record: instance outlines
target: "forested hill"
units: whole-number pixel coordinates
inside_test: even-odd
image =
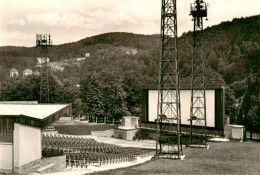
[[[106,81],[112,78],[117,80],[119,87],[121,81],[127,78],[135,80],[135,87],[139,88],[157,85],[158,73],[158,63],[160,55],[160,35],[141,35],[129,33],[106,33],[99,35],[86,38],[76,42],[59,45],[56,45],[49,49],[49,55],[50,61],[58,63],[65,68],[62,72],[55,72],[56,78],[61,82],[65,82],[73,85],[78,83],[88,75],[93,74],[97,75]],[[204,52],[206,67],[206,75],[207,85],[224,85],[227,89],[227,98],[226,113],[232,116],[236,112],[242,112],[238,110],[231,110],[239,104],[243,106],[242,102],[247,95],[258,94],[259,85],[260,35],[260,15],[244,18],[234,19],[230,22],[222,22],[221,24],[204,29]],[[36,70],[36,57],[40,56],[40,48],[12,47],[0,47],[0,67],[1,73],[0,77],[3,82],[9,81],[9,70],[13,67],[21,71],[27,68]],[[179,63],[181,75],[181,82],[184,84],[190,84],[192,45],[193,40],[191,31],[183,34],[179,39]],[[87,52],[91,55],[84,60],[78,61],[74,59],[85,57]],[[244,107],[249,109],[243,113],[250,113],[250,106]]]

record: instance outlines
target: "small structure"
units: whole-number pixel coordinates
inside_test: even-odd
[[[225,116],[225,123],[226,125],[230,125],[230,117],[229,116]]]
[[[71,104],[35,104],[35,102],[21,103],[17,102],[9,103],[0,103],[0,172],[4,171],[10,173],[10,172],[22,174],[24,169],[29,166],[32,161],[38,160],[42,158],[41,142],[42,132],[55,121],[64,116],[71,116],[71,110],[72,112]]]
[[[243,140],[245,131],[245,127],[242,125],[226,125],[225,128],[225,137],[227,138],[238,139]]]
[[[36,66],[39,67],[43,66],[41,65],[44,64],[45,62],[48,63],[49,62],[49,58],[39,57],[37,57],[37,62]]]
[[[18,77],[19,75],[19,73],[17,69],[13,68],[10,70],[10,77]]]
[[[37,59],[37,63],[40,64],[47,62],[48,63],[49,62],[49,58],[39,57]]]
[[[64,69],[65,68],[59,65],[53,64],[51,66],[51,70],[54,71],[61,71],[61,73]]]
[[[85,57],[87,58],[90,57],[90,53],[85,53]]]
[[[119,138],[125,140],[133,140],[134,137],[139,128],[139,117],[135,117],[127,116],[125,117],[123,117],[122,120],[121,125],[117,128],[119,129],[115,129],[114,133],[114,137],[117,138]]]
[[[133,49],[131,52],[132,55],[135,55],[139,52],[137,50]]]
[[[83,58],[76,58],[77,61],[81,61],[86,59],[86,57],[81,57]]]
[[[41,74],[40,73],[39,71],[34,71],[33,74],[37,76]]]
[[[26,76],[34,74],[32,73],[34,72],[30,69],[25,69],[23,72],[23,76]]]

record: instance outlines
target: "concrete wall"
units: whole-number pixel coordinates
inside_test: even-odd
[[[239,128],[234,127],[233,129],[232,127],[232,138],[237,139],[243,139],[244,133],[244,128],[242,127],[237,127]]]
[[[91,135],[93,136],[106,137],[110,137],[114,136],[114,129],[109,129],[111,130],[101,131],[91,131]]]
[[[191,91],[189,90],[180,90],[181,113],[181,115],[182,121],[181,119],[182,124],[190,125],[189,124],[188,120],[190,117],[190,107],[191,95]],[[210,127],[215,127],[215,91],[213,90],[206,90],[206,104],[207,122],[207,126]],[[158,90],[149,90],[148,95],[148,121],[153,122],[157,119],[157,112],[158,94]]]
[[[244,133],[245,129],[243,125],[226,125],[225,128],[225,137],[228,138],[239,139],[243,139],[244,135]]]
[[[1,169],[4,170],[12,170],[12,158],[13,156],[12,154],[13,150],[12,152],[13,144],[11,143],[0,143],[0,171]]]
[[[38,159],[41,159],[41,129],[21,124],[15,123],[14,126],[14,171],[19,173],[19,169],[21,166]]]
[[[62,117],[58,120],[61,121],[72,121],[72,118],[70,117]]]
[[[137,129],[131,130],[125,130],[117,129],[119,130],[115,130],[114,134],[114,138],[126,140],[133,140],[133,139],[135,135],[138,130]]]

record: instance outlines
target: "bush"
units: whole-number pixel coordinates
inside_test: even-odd
[[[149,136],[149,132],[146,130],[140,129],[140,130],[136,132],[134,139],[135,140],[146,140],[151,139]]]
[[[47,149],[43,149],[42,152],[42,156],[45,157],[47,157],[60,156],[64,155],[64,154],[63,150],[48,148]]]

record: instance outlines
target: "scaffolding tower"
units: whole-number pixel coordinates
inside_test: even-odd
[[[36,37],[36,45],[37,47],[41,47],[41,55],[40,59],[41,75],[40,94],[40,103],[49,103],[50,97],[49,92],[50,94],[49,84],[48,69],[47,64],[49,60],[48,61],[47,55],[48,51],[48,47],[52,47],[52,45],[51,36],[48,34],[37,34]]]
[[[207,132],[206,109],[206,102],[205,85],[204,70],[205,68],[203,52],[203,19],[205,16],[207,21],[207,7],[206,3],[201,0],[195,0],[195,2],[191,4],[190,8],[192,17],[192,21],[194,22],[193,41],[192,69],[191,97],[190,118],[190,146],[199,147],[207,147]]]
[[[181,135],[181,124],[180,101],[179,82],[178,59],[178,53],[177,30],[177,21],[176,0],[162,0],[161,17],[161,54],[159,70],[158,96],[157,117],[157,132],[156,153],[157,157],[178,159],[184,156],[182,152]]]

